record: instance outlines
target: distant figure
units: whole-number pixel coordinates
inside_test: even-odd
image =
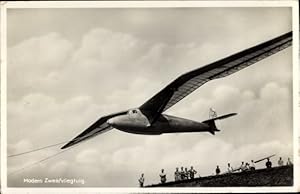
[[[161,183],[165,183],[166,181],[166,174],[164,173],[164,169],[162,169],[160,174],[161,182]]]
[[[253,160],[251,160],[250,169],[252,171],[256,170],[255,169],[255,165]]]
[[[194,179],[195,175],[196,173],[197,175],[197,172],[194,168],[193,170],[193,166],[192,165],[189,171],[190,179]]]
[[[293,165],[293,164],[290,159],[289,157],[287,161],[287,166],[289,166]]]
[[[216,169],[215,172],[216,170],[216,175],[219,175],[221,171],[220,170],[219,166],[217,165]]]
[[[176,167],[176,170],[174,174],[175,180],[175,181],[179,181],[181,179],[181,175],[179,171],[178,167]]]
[[[209,113],[209,117],[210,119],[218,117],[217,116],[217,114],[215,110],[212,109],[214,108],[210,108]]]
[[[245,166],[244,162],[242,162],[240,168],[241,172],[247,171],[246,170],[246,164]]]
[[[249,171],[250,170],[250,166],[249,163],[246,163],[245,167],[245,171]]]
[[[185,168],[181,167],[180,176],[181,180],[184,180],[185,178],[185,174],[184,169]]]
[[[230,164],[231,163],[228,163],[227,172],[230,173],[228,174],[233,173],[233,169]]]
[[[184,178],[185,180],[189,179],[189,172],[186,167],[184,173]]]
[[[278,161],[278,166],[283,166],[284,164],[284,163],[281,157],[280,157]]]
[[[272,163],[269,158],[267,158],[266,167],[268,168],[272,168]]]
[[[142,172],[141,176],[138,181],[139,181],[140,187],[143,187],[144,183],[145,178],[144,180],[144,174]]]

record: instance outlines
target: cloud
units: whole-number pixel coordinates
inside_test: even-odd
[[[77,163],[86,165],[93,164],[94,162],[94,156],[97,156],[99,154],[97,150],[93,149],[88,149],[90,150],[84,150],[84,151],[79,153],[76,157],[76,161]]]
[[[82,37],[80,44],[76,46],[57,32],[26,40],[8,50],[9,57],[8,74],[8,154],[68,140],[72,138],[103,115],[133,107],[138,107],[172,80],[182,73],[205,64],[238,48],[244,49],[247,45],[232,42],[232,47],[225,51],[216,42],[167,44],[163,42],[150,42],[126,33],[116,32],[103,28],[94,28]],[[285,158],[292,155],[292,144],[287,142],[292,142],[292,121],[291,70],[291,50],[287,50],[227,78],[216,80],[206,84],[166,113],[200,121],[208,118],[207,113],[210,107],[214,107],[219,113],[237,112],[238,116],[217,123],[222,131],[213,137],[210,133],[187,134],[169,134],[158,136],[145,136],[129,134],[115,130],[96,137],[34,168],[25,170],[20,176],[9,177],[9,186],[29,186],[22,182],[22,177],[65,177],[84,178],[86,182],[85,186],[137,186],[137,180],[142,172],[146,174],[146,185],[158,182],[158,174],[161,168],[165,168],[168,174],[168,179],[172,179],[172,173],[176,167],[194,165],[201,175],[210,175],[218,163],[224,170],[228,161],[237,166],[241,161],[276,153]],[[29,163],[54,154],[61,150],[58,147],[31,154],[30,160],[26,157],[9,159],[8,170],[12,171]]]

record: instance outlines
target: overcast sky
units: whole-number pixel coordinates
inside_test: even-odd
[[[8,155],[25,151],[71,139],[100,117],[104,115],[139,106],[182,73],[199,67],[285,33],[291,31],[291,8],[153,8],[144,9],[8,9]],[[293,154],[292,128],[292,49],[288,48],[229,77],[209,82],[174,106],[165,113],[199,121],[207,120],[209,107],[213,107],[220,115],[236,111],[239,115],[217,123],[221,131],[214,136],[209,133],[177,134],[168,134],[157,136],[144,136],[125,133],[115,129],[92,139],[50,160],[8,177],[8,186],[34,186],[22,183],[24,178],[81,178],[85,180],[85,185],[33,185],[36,186],[78,186],[99,187],[138,186],[138,179],[141,173],[145,173],[145,184],[153,184],[158,182],[161,168],[166,170],[168,180],[173,180],[173,174],[176,167],[188,167],[192,165],[203,176],[212,174],[218,164],[224,172],[228,161],[234,166],[239,166],[241,162],[274,154],[273,162],[275,165],[280,155],[285,160]],[[60,146],[35,153],[8,159],[8,173],[16,170],[60,151]]]

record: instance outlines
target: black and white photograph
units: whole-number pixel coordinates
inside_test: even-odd
[[[296,115],[298,111],[298,78],[294,72],[297,65],[293,59],[297,32],[294,23],[295,2],[281,6],[263,5],[241,6],[206,6],[200,2],[195,6],[184,4],[175,5],[172,1],[150,5],[145,2],[135,6],[129,3],[125,6],[120,2],[103,3],[99,6],[70,7],[66,6],[48,7],[44,6],[20,7],[6,5],[6,69],[5,92],[5,109],[1,105],[1,113],[6,115],[6,125],[0,127],[7,140],[0,145],[6,147],[5,160],[6,170],[1,172],[7,188],[26,188],[93,188],[97,190],[115,188],[135,188],[139,191],[155,188],[193,188],[200,192],[202,188],[283,188],[292,190],[298,187],[295,176],[298,153],[298,144]]]

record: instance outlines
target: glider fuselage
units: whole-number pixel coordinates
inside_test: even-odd
[[[107,121],[108,124],[115,128],[125,132],[137,134],[152,135],[158,135],[163,133],[192,132],[201,132],[205,131],[210,132],[210,127],[208,124],[200,122],[190,120],[178,117],[162,114],[158,118],[153,124],[150,124],[146,116],[138,109],[128,111],[126,115],[117,116],[112,118]]]

